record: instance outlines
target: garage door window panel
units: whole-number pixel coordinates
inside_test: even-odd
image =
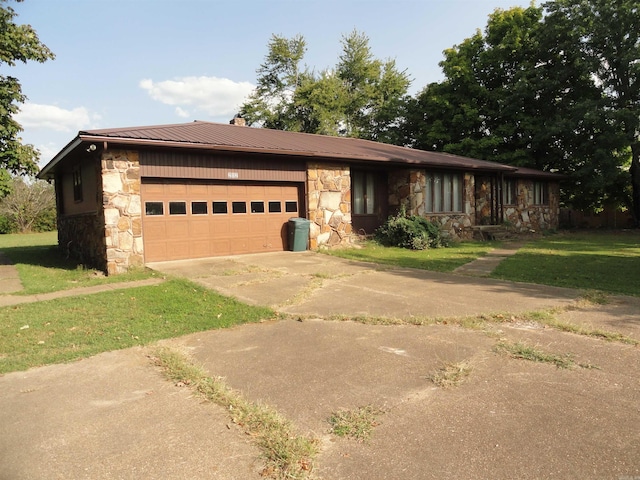
[[[228,213],[228,209],[227,202],[219,201],[216,201],[212,202],[212,213],[215,215],[223,214],[227,214]]]
[[[285,211],[288,213],[297,213],[298,211],[297,201],[286,201],[285,204]]]
[[[169,214],[172,215],[186,215],[187,211],[186,202],[182,201],[171,201],[173,202],[169,202]]]
[[[247,212],[247,206],[246,202],[239,202],[235,201],[233,202],[232,203],[232,213],[235,214],[246,214]]]
[[[160,216],[164,215],[164,206],[163,202],[145,202],[145,215],[150,216]]]
[[[251,201],[251,213],[265,213],[265,206],[263,201]]]
[[[282,205],[280,201],[269,201],[268,208],[269,213],[281,213],[282,211]]]
[[[208,213],[208,205],[206,201],[194,201],[196,202],[191,202],[191,211],[192,215],[207,215]]]

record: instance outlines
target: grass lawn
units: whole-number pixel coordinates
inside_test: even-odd
[[[31,367],[74,360],[107,351],[148,344],[159,339],[175,337],[194,332],[227,327],[274,317],[274,312],[267,308],[253,307],[223,296],[184,280],[169,280],[159,285],[134,288],[85,296],[0,308],[0,373],[26,369]]]
[[[393,247],[385,247],[373,242],[368,242],[361,248],[348,248],[323,251],[325,253],[347,259],[386,264],[397,266],[422,269],[441,272],[450,272],[460,266],[486,254],[499,244],[492,242],[463,242],[454,244],[448,248],[427,249],[419,251]]]
[[[106,277],[96,270],[86,269],[71,259],[67,259],[57,244],[57,232],[45,233],[0,235],[0,250],[16,264],[24,290],[16,293],[25,295],[45,293],[79,287],[143,279],[155,275],[151,271],[143,268],[126,274]]]
[[[515,256],[508,258],[500,264],[491,276],[495,278],[524,282],[596,290],[612,293],[640,296],[640,232],[588,232],[586,233],[564,233],[543,238],[524,246]]]
[[[42,365],[70,361],[107,351],[148,344],[156,340],[174,337],[190,333],[272,318],[275,312],[267,308],[253,307],[223,296],[185,280],[170,279],[159,285],[133,288],[90,295],[0,308],[0,374]],[[57,247],[57,233],[14,235],[0,235],[0,250],[15,263],[25,289],[21,294],[34,294],[68,289],[76,287],[135,280],[152,277],[155,273],[144,268],[129,274],[104,277],[67,259]]]
[[[541,238],[529,243],[514,256],[508,258],[500,264],[491,276],[500,279],[600,291],[628,295],[640,295],[640,232],[586,232],[582,233],[564,233]],[[483,255],[501,244],[493,242],[462,242],[449,248],[429,249],[421,251],[384,247],[374,242],[367,242],[362,248],[334,250],[325,252],[343,258],[443,272],[448,272]]]

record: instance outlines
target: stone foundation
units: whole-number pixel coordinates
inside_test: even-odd
[[[351,213],[351,184],[350,171],[348,165],[309,164],[307,169],[308,213],[308,218],[311,222],[310,227],[310,249],[316,249],[322,246],[334,247],[351,243],[352,226]]]
[[[106,249],[106,270],[109,275],[123,273],[133,266],[140,266],[144,264],[143,249],[140,187],[140,169],[137,151],[105,151],[102,155],[102,204],[104,223],[104,245]]]
[[[58,224],[58,240],[59,246],[63,251],[66,256],[76,259],[83,265],[105,271],[107,270],[106,259],[104,255],[104,223],[97,213],[87,213],[83,214],[64,216],[59,216],[57,220]]]
[[[517,232],[538,231],[557,229],[559,225],[559,185],[556,183],[548,183],[548,192],[549,200],[548,205],[534,205],[533,191],[534,181],[519,178],[517,188],[517,205],[504,205],[504,221],[509,223]]]

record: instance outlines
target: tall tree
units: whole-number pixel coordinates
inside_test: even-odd
[[[369,46],[369,39],[364,34],[355,31],[342,38],[342,53],[335,68],[322,70],[317,74],[307,68],[299,68],[306,49],[304,38],[298,35],[291,40],[274,35],[269,43],[265,61],[258,70],[257,88],[241,108],[241,113],[250,125],[257,124],[269,128],[332,135],[342,135],[377,140],[391,143],[397,141],[399,126],[410,81],[406,72],[398,70],[393,60],[382,61],[374,58]]]
[[[403,108],[410,82],[407,71],[399,71],[394,60],[382,61],[373,57],[369,44],[369,37],[355,30],[342,38],[343,51],[336,66],[336,73],[343,83],[346,100],[344,108],[344,135],[391,143],[396,143],[395,131],[404,113]]]
[[[301,63],[307,48],[305,40],[300,34],[290,39],[273,34],[268,44],[268,52],[263,63],[257,70],[257,87],[248,100],[242,107],[242,115],[249,124],[259,124],[267,128],[285,130],[300,131],[301,127],[296,111],[294,98],[303,78],[309,76],[309,72],[301,70]]]
[[[634,215],[636,226],[640,228],[640,4],[635,0],[556,0],[543,5],[548,11],[548,22],[572,34],[577,40],[578,51],[591,63],[591,71],[602,96],[604,111],[615,132],[620,134],[624,148],[630,150],[631,160],[628,168],[632,192],[630,201]]]
[[[581,52],[579,34],[553,17],[544,17],[542,7],[529,6],[496,11],[490,15],[486,28],[445,52],[445,58],[441,63],[445,77],[444,81],[427,86],[410,104],[406,127],[407,143],[419,148],[440,150],[503,163],[547,170],[558,170],[571,176],[571,181],[566,184],[565,200],[580,208],[599,208],[603,203],[618,200],[620,190],[620,167],[625,161],[620,139],[602,102],[603,96],[593,78],[593,63]]]
[[[17,78],[0,73],[0,168],[15,174],[34,174],[38,169],[39,152],[31,145],[23,144],[19,134],[23,130],[20,124],[14,119],[14,115],[19,111],[19,104],[25,101],[26,97],[22,92],[21,85]],[[8,0],[0,0],[0,68],[15,66],[17,62],[25,63],[30,60],[41,62],[54,58],[53,54],[45,45],[41,43],[34,29],[29,25],[19,25],[15,23],[16,12],[6,4]]]

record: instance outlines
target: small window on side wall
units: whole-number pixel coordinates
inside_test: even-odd
[[[150,216],[160,216],[164,214],[164,209],[163,202],[145,202],[145,215]]]
[[[73,194],[75,202],[83,202],[83,191],[82,178],[82,174],[80,166],[76,166],[73,171]]]

